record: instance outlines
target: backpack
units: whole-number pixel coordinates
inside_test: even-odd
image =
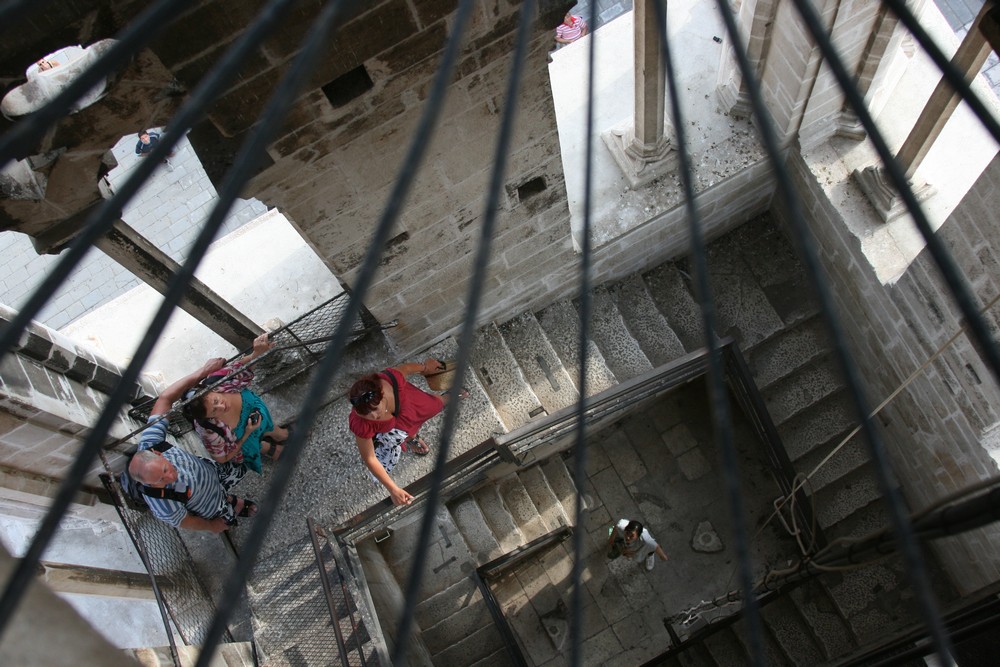
[[[118,481],[123,493],[124,498],[132,510],[143,511],[149,510],[144,498],[151,497],[181,502],[186,505],[188,498],[186,493],[164,488],[155,488],[144,485],[132,478],[128,471],[131,462],[134,455],[134,453],[128,457],[124,470],[120,473]],[[147,449],[164,452],[171,448],[172,444],[162,441]]]

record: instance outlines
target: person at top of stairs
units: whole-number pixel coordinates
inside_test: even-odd
[[[443,370],[443,363],[432,358],[422,363],[406,363],[379,373],[364,376],[354,383],[347,394],[352,407],[349,417],[350,430],[355,436],[361,458],[374,479],[386,487],[394,504],[409,504],[413,499],[411,495],[394,483],[389,474],[401,456],[401,451],[408,448],[421,457],[429,452],[428,444],[417,434],[425,422],[439,413],[452,395],[447,392],[441,395],[430,394],[409,383],[405,377],[417,373],[427,375]],[[469,392],[464,387],[458,391],[459,398],[466,398]]]

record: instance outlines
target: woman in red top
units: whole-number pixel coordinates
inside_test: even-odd
[[[393,482],[389,473],[398,461],[404,444],[418,455],[426,455],[430,449],[417,432],[425,422],[439,413],[451,396],[447,393],[439,396],[427,393],[406,381],[406,377],[415,373],[426,375],[442,370],[443,366],[436,359],[428,359],[422,364],[410,363],[387,369],[381,373],[364,376],[351,387],[348,397],[353,407],[349,416],[349,426],[356,439],[361,458],[373,477],[387,488],[394,504],[410,504],[412,496]],[[461,399],[469,395],[464,388],[458,393]]]

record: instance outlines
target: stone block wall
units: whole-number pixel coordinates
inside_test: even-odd
[[[61,479],[75,459],[83,440],[99,416],[109,392],[121,382],[121,371],[118,367],[80,347],[56,332],[38,324],[32,324],[23,336],[17,348],[4,356],[0,362],[0,471],[4,472],[3,487],[22,488],[14,480],[20,473],[27,479],[38,477]],[[118,414],[107,437],[109,443],[130,433],[137,425],[127,414],[128,404]],[[157,394],[156,387],[144,380],[143,384],[134,386],[131,392],[133,399]],[[99,461],[95,461],[84,484],[96,488],[101,487],[97,475],[104,470]],[[112,462],[119,461],[122,452],[135,445],[129,441],[115,446],[110,453]],[[7,323],[14,313],[4,308],[0,313],[0,321]]]
[[[850,337],[851,350],[863,374],[870,407],[877,405],[931,358],[961,327],[961,320],[933,262],[925,249],[895,285],[881,285],[846,221],[853,211],[834,206],[805,158],[793,151],[788,160],[796,188],[804,196],[805,217],[814,236],[834,291],[838,313]],[[913,511],[926,508],[938,500],[998,473],[997,466],[983,442],[988,431],[1000,421],[1000,394],[996,378],[988,372],[967,336],[963,334],[921,373],[875,419],[882,424],[886,442],[900,485]],[[1000,233],[993,222],[1000,200],[1000,160],[995,159],[938,234],[945,240],[983,304],[998,295],[997,264],[1000,253]],[[966,594],[1000,578],[1000,562],[991,556],[1000,546],[1000,527],[995,525],[932,543],[958,590]],[[776,201],[776,215],[787,222],[787,214]],[[997,317],[995,308],[989,317],[996,332]]]

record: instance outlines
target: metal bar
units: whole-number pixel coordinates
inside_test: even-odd
[[[310,516],[306,519],[311,542],[314,552],[319,571],[320,578],[335,634],[336,641],[343,667],[349,667],[345,642],[341,630],[335,602],[330,584],[328,580],[326,565],[321,552],[314,521]]]
[[[520,650],[515,636],[510,627],[489,587],[482,577],[477,569],[474,573],[474,579],[493,620],[495,626],[501,635],[505,647],[514,667],[528,667],[528,664]]]
[[[572,536],[575,532],[571,526],[561,526],[482,565],[477,568],[477,572],[487,581],[496,577],[515,567],[525,560],[548,548]]]
[[[339,561],[334,561],[338,577],[338,582],[340,586],[342,595],[345,602],[345,606],[351,626],[353,636],[362,665],[362,667],[366,667],[367,661],[364,655],[364,648],[359,634],[359,630],[355,615],[351,608],[352,597],[347,588],[346,582]],[[354,607],[357,608],[356,602]]]

